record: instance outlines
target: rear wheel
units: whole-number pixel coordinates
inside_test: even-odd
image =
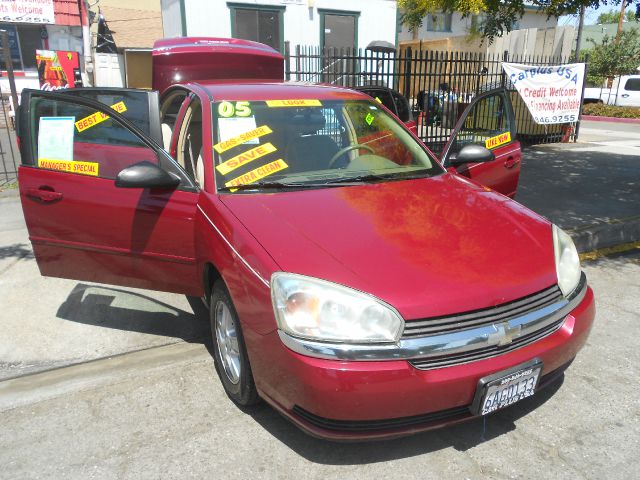
[[[225,285],[219,279],[214,285],[210,305],[210,318],[213,341],[214,357],[217,372],[228,396],[237,404],[244,407],[258,403],[259,399],[253,378],[238,316]]]

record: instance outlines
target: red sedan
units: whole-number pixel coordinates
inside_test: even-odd
[[[459,174],[494,165],[500,148],[520,158],[508,104],[500,91],[478,96],[461,119],[439,160],[387,109],[362,93],[342,88],[270,81],[278,75],[278,55],[265,47],[240,41],[178,39],[186,45],[161,44],[157,54],[169,65],[171,54],[206,54],[259,59],[261,80],[204,81],[189,77],[166,88],[159,102],[157,93],[120,89],[85,90],[70,94],[24,90],[19,120],[22,160],[19,175],[22,206],[41,274],[201,296],[209,306],[216,367],[229,398],[245,407],[263,399],[307,432],[320,437],[341,440],[390,437],[420,431],[490,413],[528,397],[560,375],[586,341],[595,313],[593,294],[581,269],[576,250],[568,234],[506,196]],[[513,195],[518,178],[500,164],[505,173],[495,176],[497,190]]]

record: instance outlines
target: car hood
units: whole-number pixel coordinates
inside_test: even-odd
[[[555,284],[556,279],[551,227],[547,221],[516,202],[455,175],[447,174],[431,178],[277,193],[223,195],[223,201],[267,251],[283,271],[306,275],[342,284],[374,295],[395,307],[407,320],[462,312],[489,307],[529,295]]]

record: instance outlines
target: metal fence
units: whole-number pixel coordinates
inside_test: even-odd
[[[525,104],[502,70],[502,61],[532,65],[558,65],[568,63],[569,59],[557,57],[514,55],[506,51],[502,54],[489,54],[403,49],[390,53],[384,53],[351,49],[321,49],[317,47],[297,46],[293,50],[285,48],[285,73],[288,80],[319,82],[349,87],[380,85],[399,91],[409,102],[418,125],[418,134],[431,149],[438,153],[449,137],[456,121],[473,98],[483,92],[496,88],[504,87],[508,90],[513,104],[519,138],[524,144],[547,143],[575,140],[575,125],[540,125],[535,123]]]
[[[17,180],[17,171],[20,160],[20,155],[18,150],[14,126],[14,119],[12,115],[12,110],[10,106],[10,95],[0,86],[0,121],[0,187],[13,183]]]

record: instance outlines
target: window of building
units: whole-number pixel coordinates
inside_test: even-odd
[[[441,12],[439,13],[428,14],[427,19],[427,31],[438,32],[451,32],[452,18],[452,13],[447,13]]]
[[[43,49],[42,29],[43,27],[39,25],[26,25],[6,24],[0,23],[0,29],[6,30],[8,35],[12,61],[14,70],[36,69],[36,58],[35,49]],[[0,55],[0,69],[6,70],[4,58]]]
[[[284,47],[283,22],[283,17],[284,7],[240,4],[227,4],[231,12],[231,29],[233,37],[248,40],[260,42],[270,46],[282,52]]]

